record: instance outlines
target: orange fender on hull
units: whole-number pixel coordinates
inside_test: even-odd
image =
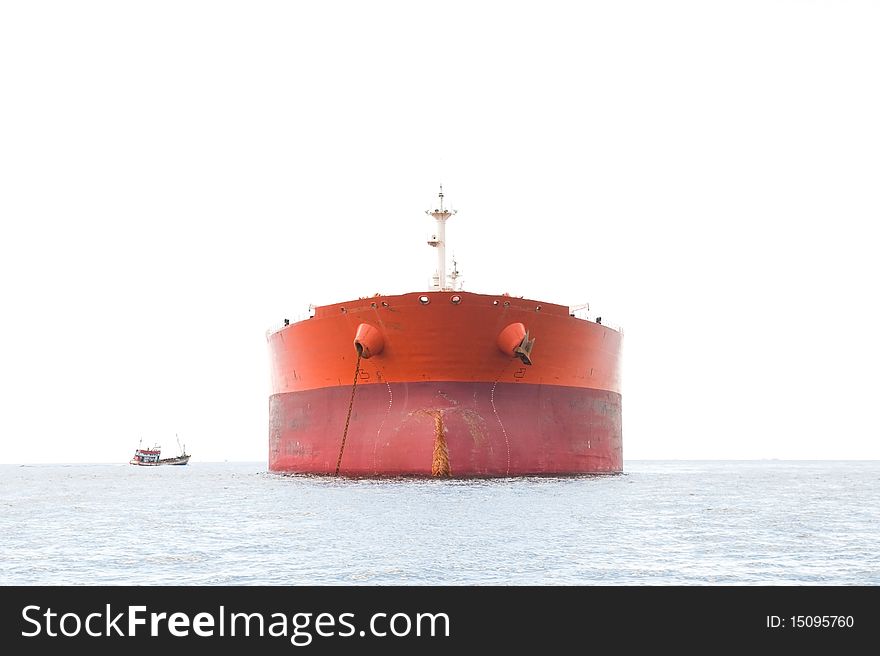
[[[497,338],[497,344],[500,350],[507,355],[512,355],[518,357],[524,364],[531,365],[530,355],[535,339],[529,339],[529,334],[523,323],[518,322],[507,325],[499,334]]]
[[[372,325],[365,323],[361,323],[357,328],[354,340],[354,346],[360,357],[367,359],[380,353],[384,347],[384,339],[380,331]]]

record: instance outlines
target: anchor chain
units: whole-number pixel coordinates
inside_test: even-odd
[[[350,402],[347,415],[339,454],[334,475],[338,477],[345,444],[347,434],[352,411],[356,388],[358,382],[361,357],[361,353],[358,353],[354,376],[354,380],[352,388]]]

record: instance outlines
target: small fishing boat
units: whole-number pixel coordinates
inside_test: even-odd
[[[140,443],[134,454],[129,464],[144,466],[173,465],[186,465],[191,457],[185,450],[185,446],[181,446],[178,439],[178,446],[180,446],[180,455],[169,458],[161,458],[161,446],[155,445],[151,448],[141,448]]]

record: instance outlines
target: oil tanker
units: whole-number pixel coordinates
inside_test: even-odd
[[[309,317],[268,332],[271,384],[269,403],[269,471],[281,473],[327,474],[355,477],[411,476],[438,477],[497,477],[615,473],[622,471],[622,403],[620,373],[622,331],[594,319],[581,317],[568,306],[502,294],[482,294],[461,290],[457,264],[446,274],[445,223],[455,212],[445,207],[442,186],[436,208],[426,212],[436,220],[437,231],[427,243],[438,251],[432,289],[397,295],[376,295],[314,308]]]

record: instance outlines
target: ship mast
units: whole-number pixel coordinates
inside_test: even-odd
[[[445,234],[445,222],[457,212],[445,209],[443,203],[444,195],[441,183],[439,194],[439,208],[432,210],[427,210],[426,213],[434,218],[437,222],[437,232],[427,243],[431,246],[437,248],[438,261],[438,265],[434,280],[433,288],[439,291],[449,290],[446,277]]]

